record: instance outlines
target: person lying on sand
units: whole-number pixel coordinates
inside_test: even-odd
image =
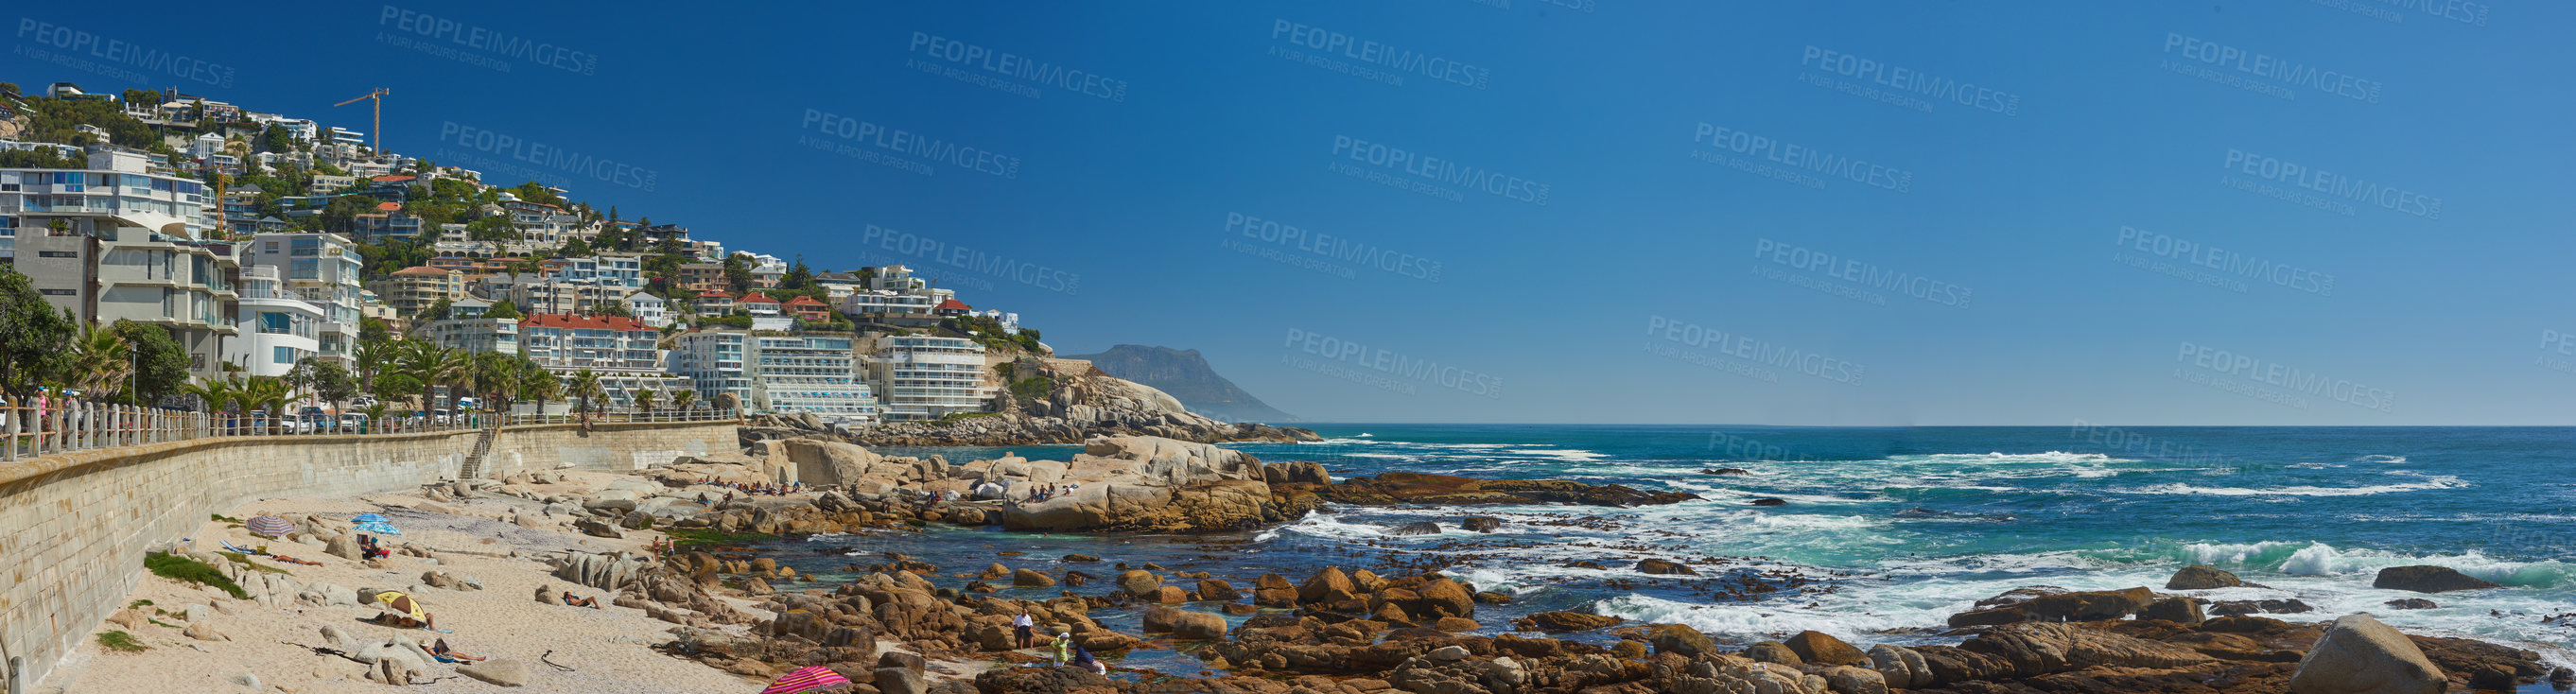
[[[596,598],[577,597],[567,591],[562,596],[562,600],[567,606],[584,607],[588,607],[592,609],[601,609],[601,608]]]
[[[473,662],[479,662],[488,658],[467,655],[452,650],[442,637],[436,641],[428,651],[442,663]]]
[[[290,556],[280,555],[274,555],[271,558],[277,561],[287,563],[310,566],[323,566],[320,562],[304,560]]]

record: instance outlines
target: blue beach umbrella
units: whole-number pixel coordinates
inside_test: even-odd
[[[385,516],[375,513],[366,513],[354,517],[353,521],[357,523],[381,523],[390,521]]]
[[[385,535],[402,535],[401,531],[387,522],[379,520],[377,521],[361,523],[355,526],[354,531]]]

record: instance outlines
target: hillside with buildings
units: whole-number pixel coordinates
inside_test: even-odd
[[[978,414],[1028,415],[1011,394],[1029,378],[1011,378],[1007,364],[1052,356],[1015,312],[975,309],[962,297],[901,265],[831,269],[727,245],[691,228],[578,202],[563,188],[487,181],[482,173],[371,147],[367,134],[170,90],[94,94],[60,81],[36,93],[0,83],[0,178],[0,264],[26,276],[36,295],[85,326],[152,325],[169,334],[187,379],[134,393],[99,394],[129,402],[172,405],[204,399],[210,383],[239,389],[268,378],[286,386],[288,397],[259,403],[288,411],[399,413],[508,407],[522,411],[726,407],[844,429],[904,421],[935,428]],[[1111,398],[1083,402],[1079,416],[1043,416],[1082,430],[1122,431],[1175,414],[1159,410],[1113,411],[1142,401]],[[48,385],[77,391],[68,376]]]

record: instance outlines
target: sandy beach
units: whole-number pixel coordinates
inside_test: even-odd
[[[443,638],[456,652],[524,665],[525,687],[507,688],[458,674],[454,665],[429,663],[429,691],[757,692],[767,679],[734,675],[653,649],[673,640],[673,624],[650,617],[642,610],[608,604],[612,595],[552,577],[545,559],[568,551],[640,553],[662,533],[629,530],[623,539],[588,537],[570,527],[570,516],[549,516],[535,528],[504,521],[516,514],[543,514],[546,503],[498,494],[435,503],[413,492],[345,498],[279,498],[247,503],[222,515],[242,520],[261,515],[316,518],[320,524],[346,528],[348,518],[368,512],[385,514],[404,534],[383,539],[394,552],[381,568],[327,554],[321,546],[255,537],[235,523],[209,520],[189,541],[194,551],[221,552],[223,542],[322,563],[305,567],[252,556],[256,565],[284,569],[302,584],[326,583],[357,589],[398,590],[417,596],[445,633],[382,626],[362,621],[383,611],[377,607],[319,606],[288,599],[282,608],[234,598],[218,590],[145,574],[129,600],[151,602],[137,609],[152,619],[130,629],[114,623],[98,625],[95,631],[124,630],[148,650],[139,653],[113,652],[89,637],[61,672],[37,690],[75,694],[145,691],[316,693],[382,691],[386,685],[367,680],[368,665],[312,649],[331,646],[320,630],[332,626],[357,642],[408,637],[424,644]],[[527,485],[540,496],[602,486],[618,474],[569,472],[561,483]],[[601,599],[602,610],[538,603],[534,598],[541,585]],[[480,583],[481,590],[422,587],[423,573],[433,571]],[[220,640],[194,639],[183,631],[200,624],[224,637]],[[768,618],[754,602],[727,599],[748,614]],[[408,556],[406,549],[425,550],[434,557]]]

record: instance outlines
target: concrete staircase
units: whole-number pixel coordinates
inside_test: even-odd
[[[458,475],[458,479],[476,479],[481,477],[483,462],[494,443],[499,431],[499,426],[487,426],[480,429],[476,444],[461,466]]]

